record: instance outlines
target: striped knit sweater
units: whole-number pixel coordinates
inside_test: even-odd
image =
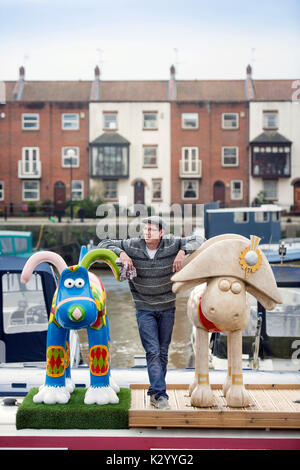
[[[136,277],[129,281],[130,290],[132,294],[136,309],[140,310],[157,311],[165,310],[175,306],[176,295],[172,292],[172,282],[170,279],[173,274],[173,263],[178,251],[182,249],[187,253],[191,253],[201,245],[204,240],[200,237],[193,236],[184,238],[167,235],[162,238],[155,255],[152,260],[147,253],[145,240],[140,238],[135,238],[120,240],[103,240],[97,247],[109,249],[118,255],[123,251],[131,258],[137,273]]]

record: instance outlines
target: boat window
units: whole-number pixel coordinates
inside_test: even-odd
[[[7,334],[21,333],[47,330],[48,324],[48,318],[41,278],[40,274],[34,274],[31,278],[28,283],[24,284],[20,282],[20,273],[7,273],[2,276],[3,306],[3,322],[4,332]]]
[[[12,248],[12,239],[10,238],[1,238],[0,242],[1,244],[1,250],[2,254],[12,253],[13,249]]]
[[[266,311],[266,331],[268,336],[272,337],[276,336],[295,337],[300,337],[300,288],[288,287],[290,288],[278,288],[282,297],[283,303],[281,304],[277,304],[273,311]]]
[[[248,301],[250,305],[250,315],[248,324],[245,330],[243,330],[243,336],[255,336],[256,329],[257,323],[257,301],[255,297],[249,294],[247,296]]]
[[[255,222],[261,223],[262,222],[268,222],[269,220],[269,213],[267,212],[255,212]]]
[[[26,238],[22,238],[16,237],[14,240],[15,247],[15,251],[18,252],[23,252],[27,251],[28,247],[27,246],[27,240]]]
[[[234,223],[248,223],[249,221],[249,214],[246,212],[234,212]]]
[[[266,311],[266,332],[269,337],[300,337],[300,288],[291,288],[279,288],[283,300],[283,304],[277,304],[273,311]],[[248,295],[248,300],[250,304],[250,315],[249,322],[246,328],[243,332],[243,336],[255,336],[257,321],[257,299],[251,295]]]

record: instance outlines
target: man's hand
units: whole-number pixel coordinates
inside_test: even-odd
[[[185,255],[185,254],[184,250],[179,250],[179,251],[174,261],[173,266],[173,272],[176,272],[181,270],[183,266]]]
[[[130,269],[133,269],[133,262],[131,258],[124,252],[126,251],[122,251],[119,256],[121,260],[121,261],[123,265],[126,261],[128,265],[129,270]]]

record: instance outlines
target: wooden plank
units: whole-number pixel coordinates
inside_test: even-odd
[[[246,389],[251,390],[256,390],[277,389],[296,390],[300,390],[300,384],[244,384]],[[174,390],[178,389],[180,390],[184,390],[189,388],[189,384],[167,384],[167,390]],[[148,389],[149,384],[131,384],[130,387],[132,389]],[[211,384],[211,387],[213,390],[222,389],[222,384]]]
[[[133,409],[144,409],[144,405],[143,390],[144,389],[140,390],[131,389],[131,398],[132,402],[131,407]]]
[[[178,406],[175,394],[175,390],[170,389],[167,391],[169,398],[169,404],[172,410],[178,410]]]
[[[300,403],[296,403],[295,401],[297,400],[300,401],[300,392],[299,390],[289,389],[291,390],[286,390],[285,389],[284,394],[287,399],[291,404],[295,412],[300,412]]]
[[[270,384],[265,388],[260,386],[249,387],[248,391],[253,402],[251,406],[243,408],[234,408],[228,407],[220,385],[213,386],[216,406],[208,408],[198,408],[190,406],[190,399],[187,386],[169,386],[168,391],[171,410],[159,410],[150,405],[150,400],[147,394],[148,385],[139,386],[132,386],[132,404],[129,414],[129,426],[133,427],[208,428],[265,428],[288,429],[300,429],[300,404],[294,403],[300,394],[300,386],[289,385],[289,388]]]
[[[223,391],[221,388],[214,391],[214,395],[216,406],[219,408],[217,409],[223,410],[227,408],[226,398],[224,396]]]
[[[190,396],[188,394],[188,390],[178,389],[176,391],[176,396],[178,405],[178,409],[183,410],[187,410],[188,412],[190,407],[191,408],[190,400]]]
[[[291,412],[295,411],[295,407],[294,409],[291,399],[290,401],[289,399],[284,392],[286,391],[284,390],[275,390],[273,391],[274,395],[276,393],[275,399],[277,408],[278,408],[278,411],[282,411]],[[267,392],[270,393],[270,391]]]
[[[275,409],[273,404],[272,401],[269,400],[267,395],[266,394],[265,390],[252,390],[252,395],[255,399],[257,404],[259,404],[260,408],[260,410],[268,412],[270,411],[273,412],[277,410]]]
[[[162,412],[157,410],[154,414],[146,416],[143,414],[139,416],[139,415],[130,416],[129,422],[131,427],[179,427],[188,428],[192,427],[199,428],[274,428],[283,429],[281,428],[293,429],[299,429],[299,421],[295,420],[291,420],[287,415],[280,418],[274,418],[268,415],[245,415],[237,413],[235,417],[233,413],[225,413],[210,415],[208,413],[198,412],[198,414],[186,413],[180,413],[169,415],[167,410]]]

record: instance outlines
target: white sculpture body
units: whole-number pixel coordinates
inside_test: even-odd
[[[195,378],[189,389],[191,397],[191,405],[199,407],[208,407],[214,405],[214,397],[209,382],[209,333],[213,331],[227,332],[228,336],[227,348],[228,360],[227,378],[223,386],[223,390],[228,406],[235,407],[243,407],[251,405],[249,395],[243,384],[242,365],[242,330],[246,328],[249,320],[250,308],[247,298],[248,292],[255,296],[268,311],[274,309],[275,305],[282,302],[271,267],[264,255],[258,248],[259,239],[251,236],[251,244],[249,239],[235,234],[226,234],[209,239],[195,252],[187,260],[183,269],[172,277],[174,292],[179,292],[189,288],[194,287],[190,295],[187,306],[188,317],[196,328],[195,361]],[[203,283],[207,284],[203,292]]]

